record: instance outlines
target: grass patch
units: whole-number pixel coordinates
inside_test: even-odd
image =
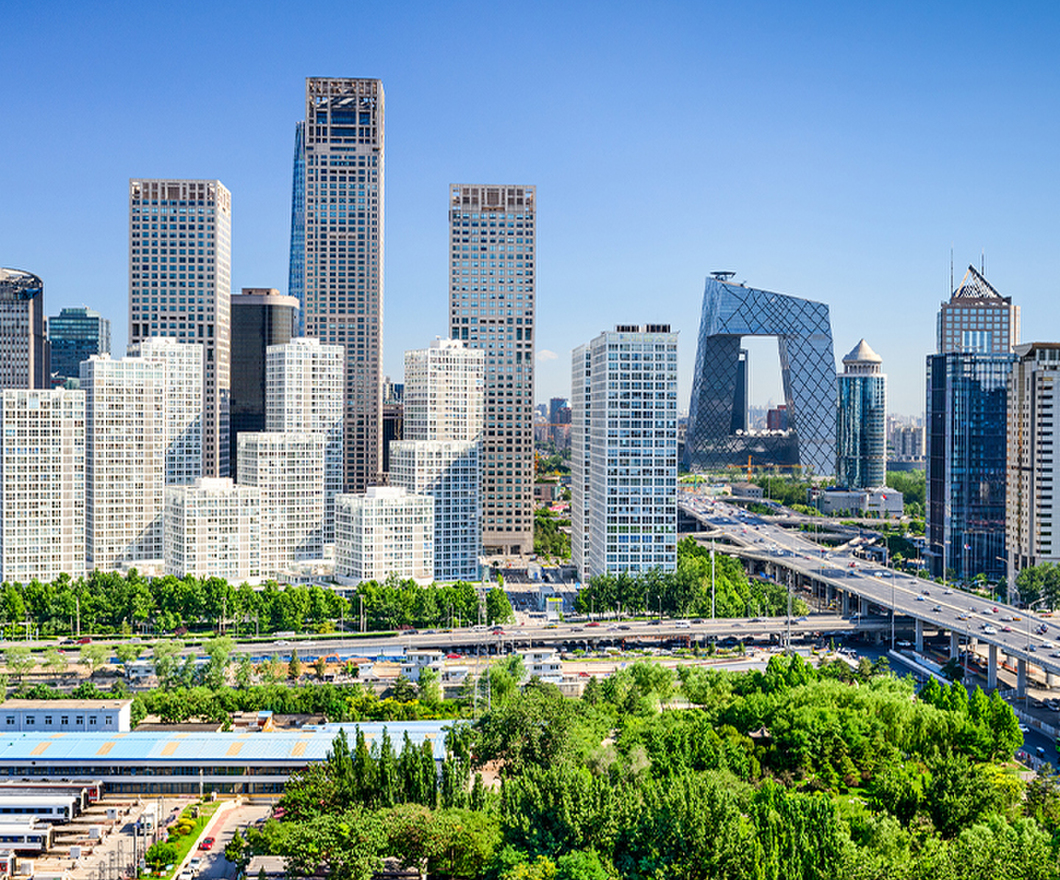
[[[217,810],[222,802],[196,802],[186,807],[166,831],[182,826],[192,825],[186,834],[177,834],[172,831],[168,834],[167,840],[177,846],[177,852],[173,871],[160,873],[146,872],[143,876],[167,878],[171,878],[175,876],[180,866],[196,844],[198,838]]]

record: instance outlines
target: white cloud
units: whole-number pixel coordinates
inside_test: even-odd
[[[559,357],[558,354],[550,350],[542,349],[536,353],[536,360],[543,361],[555,360]]]

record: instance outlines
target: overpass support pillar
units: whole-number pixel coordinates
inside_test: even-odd
[[[915,619],[915,641],[914,643],[916,652],[921,653],[923,652],[923,621],[919,619]]]
[[[1017,697],[1026,697],[1027,693],[1028,676],[1027,661],[1023,659],[1018,659],[1017,664]]]
[[[1054,673],[1046,672],[1046,686],[1051,689],[1060,685],[1060,676]]]
[[[987,690],[995,690],[997,687],[998,655],[999,653],[997,645],[990,644],[988,648],[987,688]]]
[[[848,591],[844,591],[842,594],[842,613],[844,617],[850,617],[854,612],[854,596]]]
[[[959,656],[959,634],[954,631],[950,631],[950,647],[949,654],[951,659],[957,659]]]
[[[869,600],[861,596],[858,603],[860,614],[864,616],[868,615],[869,611]]]

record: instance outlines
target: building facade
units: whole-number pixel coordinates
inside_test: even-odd
[[[533,510],[534,450],[533,446],[534,330],[536,280],[536,189],[525,185],[451,185],[449,203],[450,249],[450,337],[485,353],[485,426],[483,436],[483,543],[486,554],[529,554],[533,552]]]
[[[345,348],[344,485],[347,491],[360,492],[379,478],[382,468],[382,393],[384,190],[384,90],[378,79],[310,78],[306,80],[305,121],[296,134],[292,219],[291,294],[302,297],[305,335]],[[300,263],[304,274],[297,278]]]
[[[16,269],[0,268],[0,389],[45,389],[50,387],[50,359],[43,310],[43,283],[38,276]]]
[[[190,486],[167,486],[165,493],[164,532],[165,573],[180,578],[187,576],[201,578],[219,577],[233,584],[260,581],[261,525],[261,490],[256,487],[235,485],[230,478],[201,478]]]
[[[590,451],[592,416],[592,353],[589,345],[580,345],[572,351],[572,375],[571,486],[572,562],[580,574],[587,571],[589,556],[589,524],[587,518],[587,506],[590,488]]]
[[[291,232],[289,266],[288,294],[298,302],[297,328],[291,335],[295,337],[305,336],[305,206],[305,122],[301,121],[296,124],[293,170]]]
[[[85,574],[85,396],[80,390],[7,389],[0,392],[0,582],[28,584],[34,578],[46,584],[65,572],[73,580]]]
[[[324,543],[334,543],[334,498],[342,492],[343,470],[343,412],[344,356],[342,346],[325,344],[314,338],[297,338],[285,344],[269,347],[266,356],[266,431],[277,431],[319,433],[325,439],[324,484],[325,502],[324,525]]]
[[[878,488],[885,485],[887,453],[886,434],[886,377],[882,370],[882,360],[862,338],[857,347],[843,358],[844,371],[838,378],[838,399],[836,433],[837,456],[836,467],[836,480],[838,485],[852,489]]]
[[[184,180],[134,179],[130,180],[129,341],[131,345],[153,337],[171,337],[179,342],[203,344],[205,351],[203,378],[203,476],[228,476],[230,399],[231,193],[218,180]]]
[[[241,485],[257,487],[260,491],[261,573],[263,577],[278,577],[297,562],[320,559],[323,555],[324,509],[324,472],[325,438],[323,434],[294,432],[245,432],[239,439],[238,460]]]
[[[688,468],[695,472],[749,464],[800,468],[805,476],[830,474],[835,465],[835,429],[836,373],[828,305],[730,282],[733,273],[721,272],[706,280],[684,455]],[[745,335],[777,337],[788,427],[782,431],[746,431],[748,357],[740,342]]]
[[[436,339],[428,349],[406,351],[405,357],[405,381],[402,387],[403,413],[403,438],[407,440],[476,440],[482,435],[484,415],[484,380],[485,352],[453,339]]]
[[[1012,584],[1019,570],[1046,562],[1060,563],[1060,535],[1053,537],[1054,523],[1060,522],[1060,511],[1054,498],[1054,489],[1060,482],[1060,459],[1057,455],[1057,422],[1055,410],[1060,384],[1060,343],[1033,343],[1015,347],[1016,360],[1009,378],[1008,393],[1006,525],[1007,535],[1007,582]]]
[[[590,361],[589,392],[584,396],[574,389],[575,408],[585,407],[588,397],[589,421],[576,417],[574,433],[587,432],[575,442],[575,448],[589,451],[572,459],[572,510],[579,508],[571,546],[587,547],[580,572],[583,581],[596,574],[676,569],[677,515],[677,336],[668,325],[618,325],[614,332],[605,332],[573,353],[575,367],[587,354]]]
[[[374,580],[381,583],[390,575],[429,584],[433,579],[434,500],[428,496],[408,495],[404,489],[396,487],[369,487],[363,495],[339,495],[336,504],[336,538],[335,577],[355,582]]]
[[[937,353],[958,352],[980,354],[1004,354],[1012,352],[1020,337],[1020,311],[1018,306],[1013,305],[1011,297],[1002,297],[974,267],[969,266],[960,284],[953,292],[949,301],[942,302],[937,318]]]
[[[242,293],[231,297],[232,352],[231,357],[230,445],[230,475],[237,481],[237,436],[244,431],[258,432],[266,430],[266,351],[269,346],[285,344],[299,335],[300,305],[296,297],[280,295],[275,289],[257,288],[243,288]]]
[[[94,354],[110,353],[110,321],[94,310],[84,307],[62,309],[59,315],[47,318],[47,327],[51,361],[50,372],[52,385],[60,385],[69,380],[79,380],[79,368],[82,361]]]
[[[193,483],[203,475],[203,427],[204,415],[203,400],[204,346],[198,343],[180,342],[171,338],[158,337],[129,345],[129,355],[154,361],[164,366],[165,425],[165,481],[167,485],[187,485]]]
[[[115,571],[121,564],[163,559],[162,526],[166,464],[166,365],[159,360],[135,357],[112,360],[109,355],[91,356],[80,365],[80,384],[85,396],[86,453],[86,570]]]

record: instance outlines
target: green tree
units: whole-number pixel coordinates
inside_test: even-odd
[[[178,848],[176,844],[165,841],[158,841],[150,846],[145,853],[145,860],[148,865],[156,871],[160,870],[166,865],[172,864],[176,862],[178,854]]]
[[[153,646],[153,662],[155,673],[162,688],[169,688],[178,669],[180,655],[184,647],[183,642],[176,640],[164,640],[156,642]]]
[[[491,587],[486,596],[486,614],[487,622],[491,624],[501,624],[515,622],[515,617],[512,607],[505,591],[498,587]]]
[[[8,647],[4,652],[4,664],[11,673],[15,675],[20,686],[23,682],[25,675],[36,666],[36,661],[28,646],[15,644]]]
[[[65,672],[69,664],[65,655],[58,648],[50,647],[45,650],[44,655],[43,666],[55,674],[60,675]]]
[[[296,649],[292,649],[292,653],[287,668],[287,677],[291,680],[298,680],[302,674],[303,668]]]

